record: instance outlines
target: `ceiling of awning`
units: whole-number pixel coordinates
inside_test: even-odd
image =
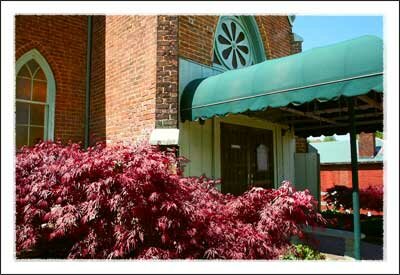
[[[349,132],[350,122],[350,115],[348,112],[348,102],[346,97],[340,97],[339,100],[323,102],[316,100],[299,105],[290,104],[287,106],[279,108],[269,108],[265,110],[255,112],[249,111],[242,113],[248,116],[270,121],[275,123],[288,125],[295,130],[295,134],[302,137],[326,135],[341,134],[345,134]],[[383,93],[370,92],[370,93],[357,97],[353,97],[355,104],[355,123],[357,132],[368,132],[383,131],[384,114],[383,113]]]
[[[203,79],[194,80],[186,86],[181,97],[181,120],[195,120],[240,113],[250,115],[263,116],[268,119],[268,112],[274,109],[275,114],[291,114],[298,117],[319,121],[320,125],[313,126],[314,131],[328,123],[332,127],[325,127],[325,130],[337,131],[333,125],[344,126],[345,122],[336,123],[328,117],[332,114],[336,117],[345,115],[345,97],[358,97],[358,104],[364,113],[369,111],[373,112],[382,111],[383,75],[383,44],[381,39],[374,36],[364,36],[328,46],[313,49],[297,54],[264,62],[245,68],[226,72]],[[323,112],[323,109],[341,109],[339,113]],[[306,129],[304,125],[298,129]],[[317,113],[312,113],[318,108]],[[313,109],[310,110],[310,103]],[[371,119],[374,114],[370,114]]]

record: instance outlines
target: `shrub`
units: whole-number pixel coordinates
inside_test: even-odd
[[[29,148],[23,147],[16,155],[16,248],[18,257],[63,258],[118,258],[163,259],[183,258],[194,259],[275,259],[290,246],[289,240],[292,235],[303,236],[300,229],[303,224],[315,225],[323,219],[316,213],[317,201],[306,191],[298,192],[286,181],[277,189],[252,188],[241,196],[220,193],[215,187],[215,182],[203,177],[183,177],[180,165],[184,159],[175,157],[174,152],[161,151],[156,147],[143,145],[135,146],[97,144],[84,151],[76,143],[64,146],[60,143],[44,142]]]
[[[383,187],[372,186],[368,186],[370,187],[361,190],[360,193],[360,203],[361,207],[366,209],[378,211],[383,211]]]
[[[327,203],[327,204],[335,209],[342,209],[340,208],[348,209],[352,209],[352,188],[342,185],[336,185],[333,187],[328,189],[324,199]],[[383,211],[383,187],[378,187],[370,186],[367,188],[359,189],[360,208],[371,210],[379,211]]]
[[[320,253],[316,250],[309,246],[302,244],[296,244],[298,245],[293,245],[281,258],[281,259],[286,260],[322,260],[326,258],[325,255],[324,255]]]

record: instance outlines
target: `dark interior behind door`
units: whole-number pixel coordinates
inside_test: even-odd
[[[231,124],[221,123],[221,168],[222,184],[221,188],[223,193],[230,193],[235,195],[239,195],[246,191],[251,186],[258,186],[266,188],[273,188],[274,184],[273,142],[273,138],[272,131],[268,130],[241,126]]]

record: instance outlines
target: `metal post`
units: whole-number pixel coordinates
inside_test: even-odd
[[[348,101],[349,108],[350,126],[350,141],[351,155],[352,177],[352,194],[353,212],[354,234],[354,256],[356,260],[361,260],[360,242],[361,238],[360,225],[360,218],[359,195],[358,172],[357,150],[356,143],[356,133],[355,120],[354,99],[350,98]]]

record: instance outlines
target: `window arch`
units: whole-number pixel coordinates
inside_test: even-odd
[[[221,16],[219,19],[216,30],[214,40],[213,62],[215,67],[225,70],[237,69],[249,66],[266,60],[266,58],[263,44],[255,18],[252,16]]]
[[[42,55],[34,48],[20,57],[16,63],[16,91],[15,95],[16,103],[16,144],[17,148],[23,145],[33,145],[39,140],[54,140],[54,124],[55,102],[55,94],[56,90],[54,77],[51,68]]]

